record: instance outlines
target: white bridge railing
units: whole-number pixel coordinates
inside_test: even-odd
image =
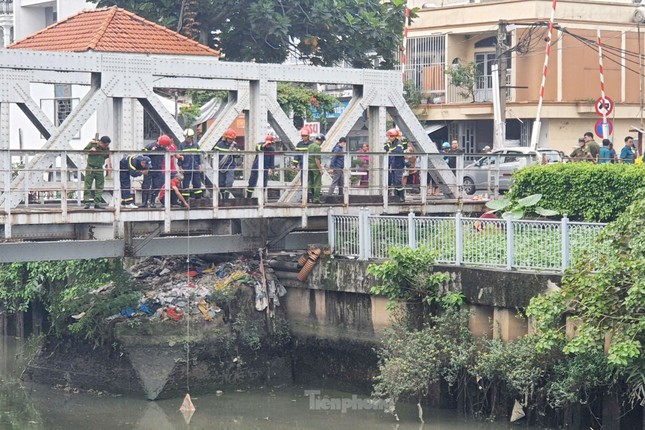
[[[572,261],[597,247],[596,239],[607,224],[594,223],[570,222],[566,215],[559,221],[468,218],[459,213],[452,217],[420,217],[411,212],[408,216],[375,216],[362,209],[358,215],[329,215],[328,240],[335,254],[364,260],[388,258],[390,247],[410,247],[414,249],[424,246],[437,251],[437,263],[461,265],[556,272],[564,271]]]

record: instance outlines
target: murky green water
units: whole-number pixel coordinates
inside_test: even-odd
[[[338,391],[324,390],[319,394],[305,391],[316,387],[292,387],[275,390],[260,389],[252,392],[225,392],[221,395],[194,395],[193,400],[196,410],[188,422],[179,411],[183,398],[151,402],[141,398],[116,397],[91,393],[75,393],[43,386],[19,383],[21,342],[15,339],[0,336],[0,430],[54,430],[87,429],[94,430],[137,429],[141,430],[200,429],[385,429],[461,430],[478,429],[496,430],[518,428],[508,423],[490,423],[469,421],[455,411],[426,410],[425,424],[421,424],[416,416],[416,406],[398,406],[400,421],[369,404],[361,401],[364,396]]]

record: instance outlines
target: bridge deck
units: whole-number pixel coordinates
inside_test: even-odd
[[[63,210],[60,206],[40,205],[18,206],[7,213],[0,210],[0,221],[5,234],[10,230],[12,235],[0,243],[0,262],[12,262],[132,256],[139,257],[154,255],[182,255],[188,253],[222,253],[252,251],[267,246],[267,240],[279,235],[294,237],[293,230],[304,230],[295,240],[301,248],[307,244],[326,240],[327,219],[329,215],[353,215],[362,210],[375,215],[396,215],[409,213],[442,214],[453,213],[460,208],[465,212],[477,213],[483,211],[483,202],[479,200],[458,201],[453,199],[436,200],[423,206],[417,198],[404,203],[389,204],[386,209],[382,203],[362,203],[356,206],[346,206],[336,203],[323,204],[267,203],[261,208],[256,205],[193,208],[189,210],[181,208],[127,209],[109,207],[103,210],[87,209],[73,204]],[[245,228],[237,225],[246,221]]]

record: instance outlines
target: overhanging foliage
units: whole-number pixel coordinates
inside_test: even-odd
[[[367,0],[296,0],[288,2],[280,2],[272,0],[242,0],[225,2],[216,0],[90,0],[102,7],[116,5],[131,11],[147,19],[193,38],[196,30],[202,43],[221,49],[227,60],[236,61],[254,61],[264,63],[283,63],[290,55],[312,65],[334,66],[344,61],[355,67],[392,69],[396,63],[402,42],[406,0],[391,0],[387,2]]]

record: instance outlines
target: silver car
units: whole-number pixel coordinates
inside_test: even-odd
[[[542,159],[543,154],[525,147],[517,147],[513,148],[509,147],[496,150],[472,163],[464,167],[463,184],[465,193],[472,195],[478,190],[493,190],[499,187],[498,191],[506,191],[510,188],[511,182],[511,178],[513,171],[528,165],[540,163]]]

